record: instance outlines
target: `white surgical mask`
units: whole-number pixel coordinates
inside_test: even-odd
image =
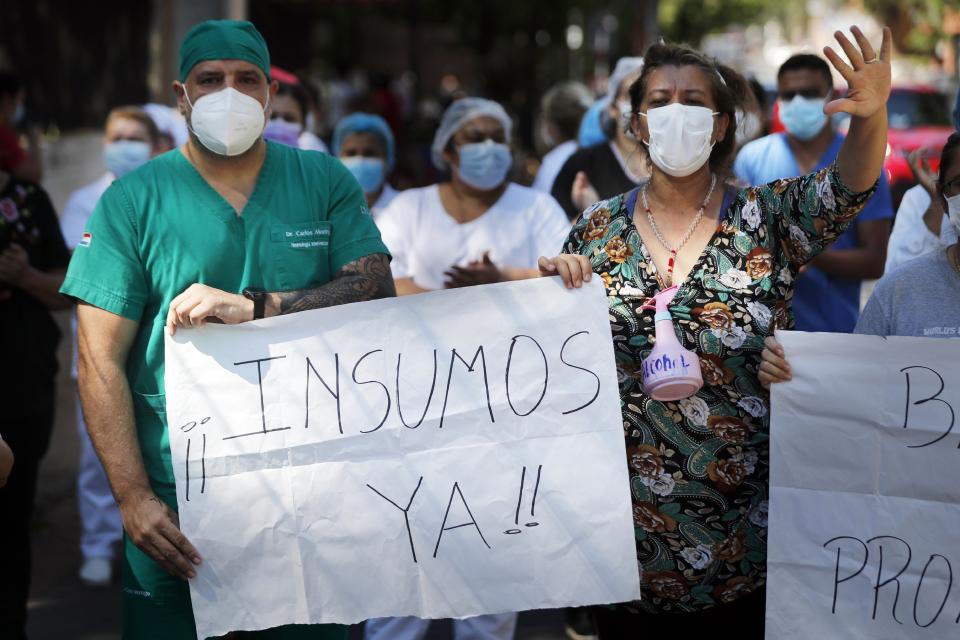
[[[236,156],[249,150],[264,132],[266,107],[260,105],[258,100],[231,87],[227,87],[223,90],[200,97],[195,104],[190,103],[189,96],[185,94],[191,108],[190,123],[191,129],[204,147],[219,155]]]
[[[960,235],[960,195],[950,196],[945,198],[948,206],[948,213],[950,221]]]
[[[638,114],[647,118],[649,138],[646,142],[652,163],[669,175],[676,177],[685,177],[695,172],[703,166],[709,158],[713,147],[713,116],[720,115],[709,108],[673,103],[666,106],[649,109],[646,113]]]

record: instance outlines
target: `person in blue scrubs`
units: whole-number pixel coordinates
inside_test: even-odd
[[[826,62],[816,55],[800,54],[788,59],[778,70],[778,98],[780,105],[780,117],[787,131],[768,135],[745,145],[735,161],[734,170],[739,180],[750,185],[762,185],[779,179],[804,175],[830,165],[837,157],[843,138],[823,110],[824,105],[834,98],[832,75]],[[856,220],[836,241],[832,247],[815,258],[798,276],[793,299],[797,330],[849,333],[853,331],[859,317],[861,281],[882,277],[886,255],[886,248],[892,225],[893,209],[887,177],[882,172],[878,188]]]

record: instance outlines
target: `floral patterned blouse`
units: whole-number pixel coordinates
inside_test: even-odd
[[[563,251],[587,256],[605,284],[618,371],[633,504],[637,554],[642,576],[642,601],[622,605],[629,610],[651,612],[691,612],[734,601],[764,585],[766,573],[766,540],[769,457],[769,397],[757,380],[763,341],[776,328],[793,328],[791,304],[794,280],[800,267],[826,248],[847,227],[874,191],[854,193],[841,183],[835,164],[814,174],[727,193],[719,226],[669,307],[682,344],[699,355],[705,384],[695,396],[678,402],[659,402],[643,394],[640,364],[655,342],[654,313],[639,307],[664,285],[632,220],[637,190],[592,205],[574,227]]]

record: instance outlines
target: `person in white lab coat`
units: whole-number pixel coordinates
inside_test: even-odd
[[[71,194],[60,220],[61,229],[68,248],[72,251],[83,241],[86,223],[99,199],[113,181],[146,163],[158,152],[160,139],[157,125],[147,112],[137,107],[117,107],[109,113],[105,126],[103,157],[107,171],[96,180]],[[122,538],[122,522],[105,474],[90,441],[77,397],[76,414],[81,453],[77,484],[81,532],[80,546],[83,559],[79,574],[80,580],[89,587],[101,587],[109,585],[113,577],[114,545]],[[77,379],[76,322],[75,315],[72,321],[74,338],[72,376]]]

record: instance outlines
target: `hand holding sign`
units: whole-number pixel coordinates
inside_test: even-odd
[[[955,636],[960,617],[960,554],[956,550],[956,530],[960,515],[960,493],[953,479],[960,454],[955,424],[960,401],[959,340],[862,336],[784,332],[777,335],[791,361],[792,381],[772,386],[770,509],[769,518],[767,638],[781,640],[817,637],[846,640],[937,639]]]
[[[599,280],[576,291],[565,291],[558,279],[544,278],[333,307],[236,325],[181,331],[167,339],[165,387],[182,529],[205,557],[190,588],[200,637],[297,623],[352,622],[383,616],[464,617],[488,613],[625,601],[640,597],[626,457],[605,293]]]
[[[166,327],[169,334],[174,335],[178,327],[202,327],[208,322],[232,324],[253,320],[253,302],[241,295],[233,294],[198,283],[192,285],[171,301],[167,314]]]
[[[559,275],[567,289],[580,288],[583,284],[591,281],[592,275],[592,266],[588,257],[581,255],[561,254],[551,258],[541,256],[538,260],[538,265],[541,277],[547,277]]]
[[[759,381],[764,388],[770,389],[771,384],[789,381],[792,377],[789,363],[786,358],[783,348],[773,335],[764,340],[764,348],[761,356],[762,360],[759,372]]]

